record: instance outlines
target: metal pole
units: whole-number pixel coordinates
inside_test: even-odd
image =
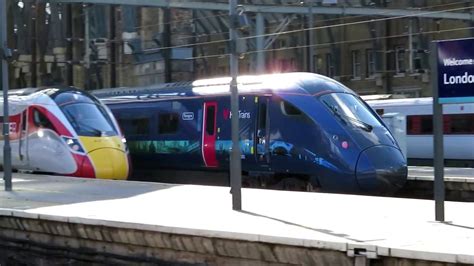
[[[431,78],[433,93],[433,129],[434,161],[434,188],[435,210],[435,217],[436,221],[445,221],[444,208],[445,193],[444,182],[444,161],[443,138],[443,107],[439,102],[438,79],[438,69],[437,65],[438,59],[438,46],[437,42],[431,42],[430,52]]]
[[[117,55],[117,43],[116,38],[117,40],[116,31],[116,6],[111,4],[110,9],[110,34],[110,61],[109,65],[110,77],[110,87],[115,88],[113,87],[117,87],[117,77],[116,79],[117,73],[117,69],[118,67],[116,53]]]
[[[4,139],[3,158],[4,159],[3,164],[5,191],[12,191],[12,179],[11,156],[11,151],[9,135],[9,121],[8,98],[8,66],[6,61],[8,52],[7,43],[7,23],[6,0],[0,0],[0,50],[1,70],[0,68],[1,76],[1,81],[3,93],[3,104],[4,108],[3,113],[3,135]]]
[[[230,178],[232,198],[232,204],[233,210],[241,210],[241,158],[239,140],[239,103],[237,82],[238,72],[238,55],[236,50],[237,38],[236,23],[237,25],[237,0],[229,0],[230,30],[229,32],[230,36],[230,71],[232,79],[230,84],[231,98],[231,111],[232,115],[231,120],[232,142],[232,146],[230,168]]]
[[[413,73],[414,72],[413,57],[414,59],[413,42],[413,19],[411,18],[409,19],[408,28],[408,43],[409,61],[409,73]]]
[[[32,18],[31,27],[31,36],[30,40],[31,40],[30,44],[31,50],[31,86],[33,87],[37,87],[38,85],[38,52],[37,46],[38,40],[37,28],[38,26],[37,22],[38,18],[38,1],[35,0],[32,5],[31,12],[31,20]]]
[[[265,34],[264,24],[265,25],[263,14],[259,12],[259,13],[256,14],[256,36],[257,34],[256,41],[257,52],[256,57],[257,57],[256,72],[259,74],[264,74],[265,72],[265,60],[264,43],[265,39],[263,35]]]
[[[314,73],[315,73],[316,69],[315,70],[314,53],[314,49],[313,45],[314,37],[314,33],[312,29],[314,26],[313,7],[313,0],[309,0],[309,4],[308,23],[308,29],[310,29],[308,32],[308,54],[309,72]]]
[[[91,81],[92,79],[91,74],[92,76],[91,69],[90,70],[91,65],[90,58],[91,60],[90,41],[89,35],[90,31],[89,24],[90,24],[89,17],[89,10],[91,5],[87,4],[83,4],[84,24],[84,65],[85,69],[83,74],[85,82],[83,85],[85,90],[93,88],[92,87],[92,83]]]
[[[74,42],[73,29],[73,19],[72,4],[68,4],[65,6],[66,12],[66,36],[68,39],[66,47],[66,60],[68,63],[66,73],[67,81],[66,85],[73,86],[74,82],[74,75],[73,62],[74,58],[73,51],[74,45],[73,47]]]

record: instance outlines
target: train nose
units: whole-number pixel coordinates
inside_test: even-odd
[[[127,179],[128,175],[128,159],[126,154],[122,151],[117,149],[111,148],[103,148],[92,151],[88,155],[91,160],[95,170],[95,177],[105,179]]]
[[[395,147],[383,145],[377,145],[369,148],[363,151],[359,157],[356,168],[356,177],[361,190],[366,192],[379,191],[382,193],[392,193],[403,187],[407,179],[407,166],[406,161],[402,153]]]
[[[96,178],[111,179],[127,179],[129,172],[129,160],[127,152],[125,150],[124,146],[120,137],[116,136],[109,137],[79,137],[85,151],[88,151],[87,155],[92,163]]]

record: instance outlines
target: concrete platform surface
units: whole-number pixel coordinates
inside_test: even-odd
[[[14,173],[13,192],[3,191],[3,181],[0,182],[0,216],[40,217],[44,219],[157,231],[172,233],[293,245],[350,252],[355,248],[365,248],[369,256],[385,256],[458,263],[474,264],[474,203],[446,202],[446,223],[435,222],[434,201],[426,200],[332,194],[246,189],[242,189],[243,211],[232,211],[229,188],[219,187],[86,179],[54,176],[19,174]]]
[[[461,182],[474,183],[474,168],[466,168],[448,167],[444,167],[444,180],[447,182]],[[434,181],[434,168],[426,166],[408,166],[408,180],[430,181]]]

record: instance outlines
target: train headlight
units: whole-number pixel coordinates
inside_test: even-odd
[[[78,153],[84,153],[84,150],[77,139],[73,138],[65,137],[64,136],[62,137],[65,142],[72,151]]]
[[[126,138],[122,137],[122,139],[121,140],[124,146],[124,150],[127,152],[128,152],[128,147],[127,143]]]

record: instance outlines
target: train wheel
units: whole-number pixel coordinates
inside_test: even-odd
[[[321,190],[321,188],[317,186],[313,186],[311,182],[307,182],[306,186],[306,190],[304,191],[311,192],[320,192]]]
[[[298,191],[307,191],[307,183],[299,179],[293,178],[283,178],[277,185],[278,187],[283,190]]]
[[[256,180],[256,178],[245,178],[242,183],[242,187],[249,188],[262,188],[261,184],[260,184],[259,180]]]

